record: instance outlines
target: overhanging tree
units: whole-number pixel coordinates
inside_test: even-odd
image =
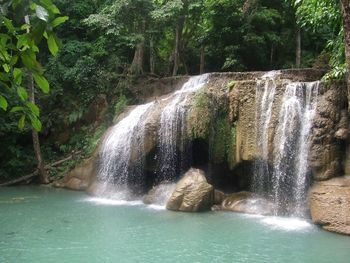
[[[39,176],[42,183],[48,183],[48,179],[41,154],[38,132],[42,127],[40,120],[40,112],[39,108],[35,103],[35,84],[43,93],[49,93],[49,84],[44,75],[44,70],[37,58],[42,40],[45,39],[51,54],[56,55],[58,51],[58,47],[60,43],[53,29],[66,21],[69,17],[60,16],[60,12],[56,6],[49,0],[14,0],[12,1],[6,1],[1,4],[0,23],[1,32],[0,37],[0,61],[1,65],[0,72],[0,109],[19,115],[18,126],[22,130],[28,122],[32,128],[32,134],[34,150],[38,163]]]

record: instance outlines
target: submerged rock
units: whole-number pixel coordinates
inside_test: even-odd
[[[188,171],[187,171],[180,181],[176,185],[175,191],[172,194],[166,206],[167,209],[177,211],[194,212],[210,210],[211,207],[214,203],[214,189],[212,185],[208,184],[204,172],[201,170],[192,168]]]
[[[243,192],[234,193],[227,196],[223,201],[220,208],[222,210],[244,213],[253,214],[268,215],[272,215],[274,211],[274,204],[270,201],[254,193],[248,192],[243,191]]]
[[[331,179],[327,181],[316,183],[310,190],[309,198],[311,215],[313,222],[322,226],[324,229],[338,233],[350,235],[350,176],[345,176]]]

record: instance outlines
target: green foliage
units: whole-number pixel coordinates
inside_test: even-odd
[[[114,107],[114,114],[115,118],[119,116],[124,110],[125,109],[129,102],[129,101],[126,97],[125,95],[121,95],[116,103]]]
[[[329,64],[331,68],[331,71],[325,75],[324,79],[327,80],[344,78],[346,72],[345,59],[344,33],[342,28],[341,11],[339,1],[333,0],[297,0],[293,2],[296,9],[296,14],[298,19],[298,23],[306,30],[312,31],[318,34],[326,40],[326,45],[323,46],[324,50],[330,53],[330,57]]]
[[[0,20],[1,37],[0,46],[0,61],[1,65],[0,72],[0,82],[1,86],[0,103],[1,108],[5,111],[11,106],[10,112],[19,114],[18,127],[23,130],[26,120],[30,120],[31,126],[38,131],[41,130],[41,123],[39,119],[39,112],[36,106],[28,102],[29,97],[23,85],[23,75],[28,73],[33,75],[35,82],[44,93],[48,93],[49,89],[49,83],[43,75],[43,69],[38,60],[39,46],[45,36],[49,49],[54,56],[58,50],[59,41],[52,29],[69,18],[59,16],[60,12],[56,6],[49,0],[42,0],[20,1],[6,1],[1,5]],[[12,96],[16,94],[19,97]]]
[[[143,64],[145,73],[150,72],[152,56],[156,75],[165,76],[170,74],[174,58],[175,28],[181,28],[180,59],[180,74],[198,74],[201,48],[205,51],[205,71],[265,70],[295,66],[295,33],[298,22],[302,27],[302,66],[311,66],[321,52],[329,54],[332,71],[325,78],[341,78],[345,72],[343,36],[340,20],[339,3],[334,0],[305,0],[301,1],[251,0],[176,0],[172,1],[156,0],[54,0],[54,6],[50,0],[12,0],[1,6],[0,61],[0,141],[2,148],[0,155],[0,172],[8,177],[25,174],[34,168],[30,139],[29,124],[39,130],[42,126],[43,151],[49,160],[56,160],[80,149],[86,154],[91,151],[96,142],[95,128],[86,123],[84,116],[95,99],[102,94],[106,96],[109,104],[109,117],[120,114],[130,101],[136,101],[130,90],[133,82],[129,69],[133,61],[138,44],[143,44]],[[194,98],[189,123],[189,138],[209,140],[213,135],[212,154],[219,163],[226,158],[234,164],[235,130],[227,120],[227,115],[208,94],[200,93]],[[44,111],[28,101],[30,96],[27,90],[27,75],[31,71],[35,80],[37,101]],[[53,141],[58,131],[66,129],[73,135],[67,143],[58,145]],[[60,176],[76,163],[72,161],[51,173]],[[31,25],[24,23],[25,14],[30,14]],[[236,83],[230,82],[226,85],[228,90],[234,89]],[[18,126],[24,130],[18,132]]]

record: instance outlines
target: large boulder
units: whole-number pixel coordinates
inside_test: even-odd
[[[202,170],[196,169],[191,168],[182,178],[176,185],[175,191],[172,194],[166,206],[168,210],[178,211],[193,212],[210,210],[211,207],[214,203],[214,189],[212,185],[208,184],[204,173]]]
[[[234,193],[227,196],[223,201],[220,208],[222,210],[251,214],[272,215],[274,211],[274,204],[270,201],[254,193],[248,192],[243,191],[243,192]]]
[[[350,235],[350,176],[344,176],[342,177],[334,178],[330,180],[316,183],[310,190],[309,197],[311,216],[314,223],[321,225],[324,229],[335,232]]]
[[[67,174],[67,175],[63,180],[59,181],[54,184],[55,187],[64,187],[73,190],[83,191],[87,189],[96,176],[97,172],[96,163],[96,156],[92,156],[84,161]]]

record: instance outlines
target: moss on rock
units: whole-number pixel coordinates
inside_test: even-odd
[[[207,139],[210,133],[210,124],[212,119],[211,106],[209,94],[202,92],[198,92],[193,99],[193,103],[188,118],[188,135],[189,139]]]

